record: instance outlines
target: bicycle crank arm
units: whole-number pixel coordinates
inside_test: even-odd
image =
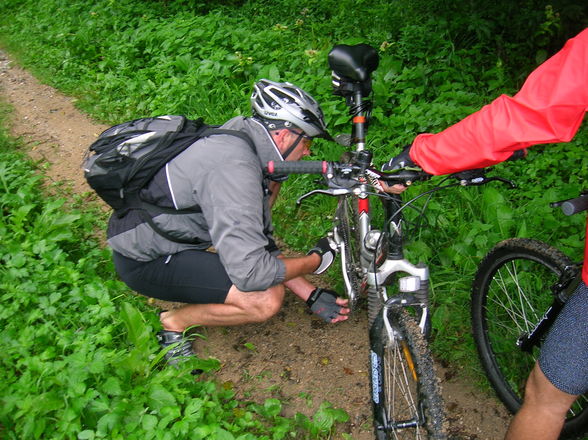
[[[347,262],[345,256],[346,255],[345,250],[345,245],[344,241],[339,241],[339,249],[341,257],[342,272],[346,291],[349,299],[349,306],[351,310],[354,310],[357,302],[357,296],[354,288],[347,272],[346,268]]]

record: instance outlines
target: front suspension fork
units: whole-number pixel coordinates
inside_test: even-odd
[[[418,311],[417,318],[419,327],[425,336],[429,337],[431,327],[430,323],[429,304],[429,268],[423,264],[419,264],[415,265],[404,259],[388,259],[374,272],[372,271],[367,273],[367,282],[370,287],[378,289],[382,292],[382,297],[385,302],[381,312],[382,313],[387,330],[391,329],[388,320],[386,310],[395,305],[400,305],[404,307],[413,307]],[[399,272],[404,273],[409,275],[398,279],[398,287],[399,293],[394,295],[388,296],[384,286],[389,285],[390,279],[392,275]]]

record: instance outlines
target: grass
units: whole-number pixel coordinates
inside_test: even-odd
[[[237,115],[248,114],[248,98],[253,82],[262,77],[293,82],[306,89],[322,103],[331,132],[346,132],[349,125],[344,104],[331,95],[329,71],[325,61],[333,44],[367,42],[378,49],[381,64],[374,76],[374,110],[368,139],[378,165],[396,153],[420,132],[439,132],[503,93],[513,94],[529,72],[587,23],[588,11],[573,1],[513,3],[507,0],[489,3],[481,0],[462,2],[416,0],[408,1],[265,1],[148,1],[149,8],[136,0],[77,0],[66,7],[58,0],[4,0],[0,6],[0,44],[17,57],[20,63],[50,84],[78,98],[78,106],[99,120],[112,123],[140,116],[175,113],[202,117],[215,124]],[[409,258],[426,261],[431,268],[434,308],[434,350],[439,357],[475,369],[469,326],[469,286],[478,262],[496,241],[512,236],[540,238],[555,244],[577,259],[581,258],[584,232],[582,216],[567,218],[549,208],[549,202],[576,196],[586,184],[588,131],[583,127],[572,143],[532,148],[528,160],[496,166],[493,172],[518,183],[514,191],[498,185],[476,188],[454,189],[436,194],[428,205],[422,226],[413,233],[407,250]],[[315,186],[311,177],[290,178],[274,214],[278,234],[291,247],[304,251],[328,229],[333,200],[313,199],[295,209],[294,199]],[[341,148],[319,140],[314,147],[315,158],[336,159],[341,153]],[[13,221],[27,219],[29,203],[16,208]],[[410,189],[411,196],[440,181],[436,179]],[[61,213],[56,204],[44,217]],[[108,267],[99,273],[108,279]],[[80,213],[80,222],[90,221]],[[66,232],[57,227],[56,236]]]

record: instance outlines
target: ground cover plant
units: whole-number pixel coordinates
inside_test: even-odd
[[[216,124],[236,115],[248,114],[248,96],[253,82],[260,78],[291,81],[310,91],[322,103],[331,130],[336,133],[348,130],[348,119],[343,103],[331,95],[326,56],[333,44],[367,42],[379,50],[381,61],[374,80],[374,107],[369,143],[379,164],[410,142],[418,132],[438,132],[504,93],[513,94],[530,71],[587,24],[586,3],[571,0],[514,2],[401,0],[395,1],[310,1],[262,0],[219,2],[138,0],[102,1],[75,0],[65,8],[59,0],[4,0],[0,6],[0,42],[25,65],[51,84],[77,97],[79,106],[98,119],[112,123],[138,116],[174,113],[203,117]],[[575,258],[580,258],[583,244],[582,215],[567,219],[547,206],[550,201],[576,196],[585,183],[587,133],[584,127],[571,144],[532,148],[527,160],[497,166],[494,172],[514,180],[519,188],[511,191],[499,186],[446,191],[432,198],[420,228],[415,231],[408,251],[431,264],[434,297],[434,340],[437,356],[455,361],[473,359],[468,320],[469,285],[478,260],[499,240],[512,236],[535,237],[561,246]],[[312,177],[292,177],[275,213],[278,234],[291,246],[303,251],[327,230],[333,201],[315,199],[296,210],[292,200],[313,186]],[[314,149],[314,158],[337,159],[342,148],[317,140]],[[410,189],[412,195],[439,180]]]
[[[130,294],[122,283],[114,279],[109,253],[92,237],[100,215],[63,198],[47,197],[41,185],[41,177],[34,165],[18,152],[17,144],[0,129],[0,243],[0,335],[2,380],[0,384],[0,438],[17,440],[50,438],[69,439],[237,439],[328,438],[336,423],[346,420],[347,415],[325,403],[310,417],[300,414],[292,418],[281,417],[282,402],[274,398],[257,403],[237,400],[231,387],[223,387],[215,382],[213,373],[220,365],[215,359],[195,359],[176,369],[162,365],[162,355],[153,335],[158,320],[153,310],[141,299]],[[190,373],[196,367],[204,373],[197,378]]]

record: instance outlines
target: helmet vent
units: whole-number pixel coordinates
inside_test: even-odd
[[[316,101],[304,91],[291,83],[279,83],[263,79],[254,85],[254,90],[251,96],[251,103],[254,114],[262,118],[275,121],[276,127],[284,126],[286,127],[293,126],[297,127],[310,137],[330,137],[327,132],[322,110]],[[269,124],[265,125],[271,129]]]

